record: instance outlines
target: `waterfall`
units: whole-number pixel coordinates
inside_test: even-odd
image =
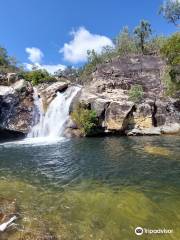
[[[28,138],[48,137],[52,138],[56,138],[62,136],[65,127],[65,123],[66,123],[69,117],[69,108],[72,101],[80,89],[81,88],[77,86],[73,86],[68,88],[65,92],[61,93],[57,92],[57,95],[51,103],[50,103],[46,112],[43,111],[42,102],[39,98],[37,94],[37,91],[34,92],[34,97],[35,107],[34,116],[35,114],[34,120],[35,124],[32,128],[28,135]],[[39,120],[37,123],[37,115]]]

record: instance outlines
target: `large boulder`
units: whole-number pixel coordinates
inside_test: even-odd
[[[135,106],[133,102],[111,102],[108,107],[105,114],[105,126],[107,130],[112,131],[116,131],[123,132],[127,128],[129,121],[129,114],[130,116]]]
[[[68,87],[69,83],[68,81],[64,82],[57,82],[50,84],[43,84],[39,85],[37,89],[40,96],[42,100],[43,104],[44,111],[48,110],[47,109],[47,108],[53,99],[56,97],[57,93],[57,92],[61,92],[65,91]]]
[[[19,80],[21,81],[18,81],[10,87],[0,86],[0,127],[5,130],[18,132],[26,134],[29,130],[33,119],[32,118],[32,114],[34,105],[33,94],[33,89],[32,85],[24,80]]]

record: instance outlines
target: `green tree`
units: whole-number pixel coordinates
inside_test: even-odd
[[[180,25],[179,23],[180,19],[180,1],[178,0],[166,0],[163,5],[160,6],[160,8],[159,13],[163,15],[163,16],[169,23],[173,23],[174,25],[179,27]]]
[[[168,65],[166,71],[164,75],[164,81],[166,85],[167,89],[167,93],[171,95],[176,94],[176,92],[180,90],[180,34],[179,32],[174,34],[173,34],[166,42],[161,49],[161,53],[167,60]]]
[[[137,39],[138,43],[138,44],[140,47],[143,54],[145,53],[145,45],[146,41],[150,36],[152,33],[151,27],[150,23],[144,20],[143,19],[140,23],[140,25],[135,28],[134,33]]]
[[[161,36],[156,36],[154,37],[147,42],[145,46],[147,53],[150,54],[159,55],[160,53],[160,51],[163,46],[166,42],[167,41],[167,37]]]
[[[54,79],[55,78],[51,76],[46,70],[42,69],[38,69],[34,68],[33,70],[28,72],[24,72],[20,73],[21,77],[30,82],[34,85],[37,85],[41,83],[46,82],[53,81]]]
[[[16,59],[13,57],[9,56],[7,50],[5,48],[1,47],[0,48],[0,71],[3,72],[17,71],[18,70],[17,63]]]
[[[122,55],[126,55],[130,53],[137,53],[138,51],[135,40],[129,31],[128,27],[126,27],[128,26],[124,27],[122,31],[120,33],[116,38],[115,40],[115,44],[118,54]]]
[[[179,65],[180,63],[180,33],[178,32],[174,34],[165,42],[166,43],[162,46],[161,50],[161,54],[167,58],[169,64],[172,65]]]

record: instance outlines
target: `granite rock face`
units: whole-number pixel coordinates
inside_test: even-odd
[[[105,133],[111,133],[133,135],[157,135],[171,132],[169,130],[173,127],[173,133],[178,133],[180,124],[180,99],[173,99],[165,95],[165,87],[163,83],[162,78],[165,68],[165,64],[160,57],[154,56],[131,56],[129,57],[125,57],[113,59],[112,61],[98,66],[92,77],[92,81],[82,89],[80,94],[73,105],[73,109],[75,109],[77,103],[85,103],[89,109],[95,110],[99,119],[99,126]],[[143,98],[138,102],[131,102],[129,96],[129,91],[133,85],[141,85],[143,90]]]
[[[44,111],[48,110],[47,109],[47,108],[51,102],[56,96],[57,92],[63,92],[68,88],[69,82],[67,81],[65,82],[55,82],[51,84],[40,84],[37,88],[37,92],[38,90],[39,97],[41,97],[43,104]]]
[[[16,132],[25,134],[28,132],[32,122],[32,115],[34,102],[33,101],[33,89],[32,85],[24,80],[18,80],[18,81],[11,85],[10,87],[6,86],[0,86],[0,123],[1,133],[2,135],[2,129],[3,131],[7,130],[10,134],[10,130],[12,134],[16,135]]]

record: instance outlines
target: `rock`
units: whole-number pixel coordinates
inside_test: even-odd
[[[121,132],[125,130],[128,124],[128,116],[131,112],[133,110],[134,104],[133,102],[111,102],[108,107],[105,114],[105,127],[107,130],[114,131],[121,131]]]
[[[20,92],[24,91],[27,87],[32,87],[28,82],[23,79],[22,79],[18,81],[12,85],[12,87],[15,91]]]
[[[68,138],[77,137],[83,137],[84,135],[80,129],[66,128],[66,130],[64,132],[64,136]]]
[[[8,85],[12,85],[10,84],[14,83],[18,80],[17,73],[7,73],[7,74]]]
[[[48,106],[55,97],[57,93],[57,92],[61,92],[65,91],[68,87],[69,82],[56,82],[49,85],[50,84],[41,84],[38,88],[38,92],[42,99],[44,107],[45,112]]]
[[[141,136],[146,135],[150,136],[155,135],[161,135],[161,131],[160,128],[156,127],[152,127],[152,128],[141,129],[137,129],[135,128],[130,131],[126,131],[126,135],[129,136]]]
[[[28,132],[30,128],[32,121],[32,115],[34,103],[33,96],[33,89],[31,84],[30,83],[23,80],[21,80],[9,87],[0,86],[0,121],[1,133],[3,128],[5,134],[6,131],[6,136],[12,136],[16,135],[16,132],[24,134]]]
[[[14,90],[12,87],[4,86],[0,86],[0,96],[4,96],[10,94],[14,94],[15,91]]]
[[[99,125],[98,127],[106,133],[115,133],[122,134],[126,131],[131,135],[158,135],[162,133],[161,128],[164,126],[168,126],[172,124],[180,123],[180,103],[179,99],[173,99],[165,96],[165,87],[161,78],[165,68],[165,64],[160,57],[154,56],[148,56],[134,55],[126,57],[115,58],[106,63],[98,65],[96,70],[92,75],[92,80],[83,88],[72,109],[79,103],[84,103],[86,107],[95,111],[99,120]],[[143,99],[138,103],[133,103],[129,101],[129,90],[134,83],[142,86],[144,93]],[[176,132],[177,129],[173,130]]]
[[[21,132],[17,131],[10,130],[6,129],[0,129],[0,141],[6,141],[10,139],[12,140],[21,139],[25,137],[25,134]]]
[[[1,224],[5,222],[9,221],[12,216],[17,214],[18,213],[17,208],[16,199],[12,199],[2,198],[1,196],[0,201],[0,224]]]
[[[168,126],[166,125],[161,127],[161,133],[164,134],[176,134],[180,133],[180,124],[176,123],[175,123],[173,124],[172,124]]]
[[[109,105],[110,104],[108,100],[100,98],[98,98],[94,100],[91,104],[91,109],[95,111],[98,117],[103,120],[105,117],[105,113]]]

